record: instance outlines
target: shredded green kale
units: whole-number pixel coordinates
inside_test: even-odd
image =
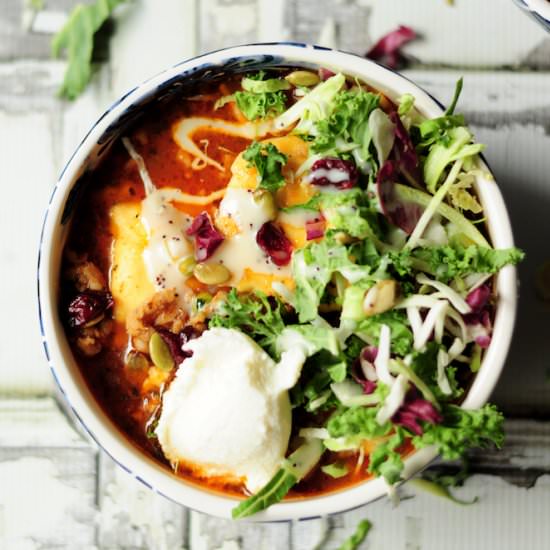
[[[283,319],[284,307],[281,301],[273,297],[268,298],[264,293],[257,291],[252,294],[239,295],[233,288],[228,295],[226,301],[222,303],[217,312],[209,321],[209,327],[236,328],[247,334],[253,339],[274,358],[278,357],[276,345],[277,339],[285,327],[285,323]]]
[[[389,421],[381,425],[377,422],[376,417],[379,407],[353,407],[345,409],[331,417],[327,425],[328,432],[332,438],[355,436],[360,436],[365,439],[379,438],[388,435],[392,429],[392,425]],[[389,389],[382,384],[379,384],[374,392],[380,394],[381,400],[385,399]]]
[[[53,37],[51,48],[53,57],[59,57],[62,50],[67,50],[68,62],[62,85],[59,91],[59,95],[68,99],[73,100],[83,92],[91,77],[91,68],[94,39],[96,33],[118,5],[127,0],[96,0],[93,4],[85,5],[79,4],[75,6],[63,28]]]
[[[257,94],[277,92],[278,91],[290,89],[291,87],[290,83],[286,80],[281,78],[276,78],[264,79],[266,72],[261,70],[257,73],[243,78],[241,83],[243,90]]]
[[[391,333],[391,349],[393,353],[401,356],[405,356],[411,351],[413,342],[413,336],[409,326],[406,314],[401,310],[389,310],[389,311],[369,317],[359,322],[354,333],[368,342],[374,344],[378,342],[381,326],[385,325],[389,326]]]
[[[277,116],[285,111],[287,98],[284,92],[284,88],[285,84],[273,85],[273,82],[285,82],[288,86],[287,82],[281,79],[274,79],[264,80],[265,72],[261,71],[253,75],[249,75],[243,79],[243,85],[244,91],[237,91],[233,96],[238,108],[248,120],[252,120],[263,119]]]
[[[443,423],[437,424],[423,423],[423,435],[412,437],[412,443],[417,449],[434,444],[443,458],[451,460],[459,459],[470,448],[480,448],[487,447],[491,442],[500,448],[504,440],[503,425],[503,416],[494,405],[488,404],[477,410],[467,410],[451,404],[442,404]]]
[[[463,277],[469,274],[479,273],[488,274],[496,273],[506,265],[519,263],[524,257],[524,252],[517,248],[501,249],[493,249],[476,245],[463,246],[457,243],[447,245],[428,247],[419,247],[413,250],[406,249],[399,252],[388,253],[388,257],[392,265],[399,275],[403,276],[415,274],[419,270],[425,271],[435,276],[439,281],[447,283],[458,277]]]
[[[254,142],[243,152],[243,158],[249,162],[249,166],[253,166],[257,169],[259,177],[259,183],[258,188],[265,189],[270,192],[274,192],[286,184],[281,169],[287,162],[287,157],[276,148],[272,143],[264,144],[258,142]]]
[[[312,150],[316,152],[324,152],[330,150],[339,150],[339,143],[353,144],[368,147],[371,140],[368,122],[371,112],[378,107],[380,96],[366,91],[361,88],[338,92],[335,98],[335,105],[329,117],[318,121],[316,125],[317,134],[312,145]]]
[[[339,244],[329,237],[327,237],[318,243],[312,243],[304,248],[294,252],[292,260],[292,274],[296,283],[295,300],[295,308],[299,316],[300,322],[306,322],[315,318],[318,313],[318,308],[326,287],[332,276],[336,272],[340,272],[349,277],[353,274],[357,281],[368,276],[371,269],[367,266],[359,266],[350,259],[349,252],[346,246]]]
[[[405,431],[399,426],[395,428],[395,433],[390,437],[377,445],[369,456],[369,462],[368,471],[378,476],[382,476],[390,486],[400,481],[404,465],[399,449],[405,442]]]
[[[438,402],[454,400],[461,396],[464,391],[459,385],[456,379],[456,368],[452,366],[447,366],[445,372],[451,391],[450,395],[443,394],[437,382],[437,357],[441,346],[433,341],[427,344],[425,350],[421,352],[415,351],[412,354],[412,359],[411,368],[426,384]]]

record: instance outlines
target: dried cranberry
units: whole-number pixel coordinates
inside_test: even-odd
[[[195,236],[195,257],[197,261],[203,261],[209,258],[223,241],[223,236],[215,229],[207,212],[203,212],[195,217],[191,225],[186,232],[188,236]]]
[[[397,167],[394,161],[388,160],[381,168],[378,173],[377,180],[377,191],[381,209],[383,213],[393,225],[397,226],[408,234],[411,234],[416,226],[422,214],[423,210],[419,205],[414,203],[401,201],[397,196],[395,186],[398,175]]]
[[[358,173],[357,168],[354,162],[350,160],[344,160],[337,158],[326,157],[318,160],[312,165],[309,179],[310,183],[320,186],[333,185],[340,189],[348,189],[353,187],[358,181]]]
[[[70,326],[75,327],[80,327],[89,323],[103,314],[112,307],[114,303],[111,294],[107,292],[95,291],[86,291],[77,295],[70,303],[68,307],[68,321]]]
[[[422,421],[434,424],[441,423],[443,419],[441,415],[429,401],[421,398],[413,398],[412,400],[405,403],[392,418],[393,423],[404,427],[416,435],[422,435],[423,429],[419,422]]]
[[[162,327],[156,327],[155,329],[167,345],[174,360],[179,365],[187,358],[192,357],[192,351],[182,349],[185,344],[190,340],[197,337],[198,333],[191,327],[185,327],[180,333],[176,334]]]
[[[256,235],[256,241],[258,245],[271,259],[276,266],[284,266],[289,263],[292,255],[292,246],[282,229],[272,222],[265,222]]]

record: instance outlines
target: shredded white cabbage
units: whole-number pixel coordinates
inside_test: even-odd
[[[446,300],[439,300],[437,304],[432,307],[428,313],[424,321],[420,330],[414,336],[414,349],[419,351],[423,349],[430,337],[440,319],[444,320],[450,305]]]
[[[366,379],[370,381],[374,382],[378,380],[378,376],[375,368],[373,364],[365,359],[361,353],[360,358],[360,363],[361,369]]]
[[[392,386],[394,382],[394,377],[390,374],[389,365],[390,355],[391,333],[390,327],[387,325],[381,325],[378,346],[378,353],[374,363],[376,368],[377,374],[380,380],[388,386]]]
[[[448,354],[443,349],[439,349],[437,357],[437,383],[440,390],[444,395],[452,395],[452,390],[450,384],[445,371],[446,366],[450,363],[450,359]]]
[[[330,387],[337,398],[346,407],[375,405],[379,402],[379,397],[374,394],[367,395],[363,393],[362,387],[358,384],[348,379],[338,383],[333,383]]]
[[[417,224],[413,232],[410,236],[405,247],[412,249],[418,245],[418,241],[422,236],[431,219],[436,212],[439,206],[443,201],[447,192],[455,181],[462,167],[463,161],[458,159],[453,165],[445,181],[437,191],[424,211]]]
[[[421,316],[418,307],[412,306],[408,306],[406,309],[407,315],[413,334],[414,341],[417,341],[420,337],[420,333],[422,329],[422,324],[423,324]]]
[[[138,168],[139,173],[143,183],[146,195],[149,195],[157,189],[151,179],[146,167],[143,157],[136,151],[131,142],[129,138],[123,137],[121,140],[124,146],[132,159],[136,164]]]
[[[470,313],[471,309],[464,299],[454,290],[449,286],[441,282],[430,279],[423,273],[419,273],[416,278],[419,283],[422,284],[428,285],[438,290],[453,306],[457,311],[463,314]]]
[[[299,432],[299,436],[308,439],[326,439],[330,438],[330,434],[326,428],[302,428]]]
[[[386,113],[381,109],[378,108],[373,110],[369,116],[368,123],[368,128],[372,137],[373,143],[377,152],[378,161],[380,168],[388,158],[394,144],[395,138],[395,126]]]
[[[403,374],[399,374],[396,379],[390,390],[390,392],[384,401],[376,416],[376,420],[378,424],[382,425],[389,421],[392,416],[397,412],[399,408],[403,405],[408,386],[408,379]]]

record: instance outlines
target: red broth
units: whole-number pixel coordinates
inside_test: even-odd
[[[151,178],[157,187],[175,187],[189,194],[204,195],[225,188],[231,176],[230,167],[237,154],[246,148],[250,141],[241,137],[201,129],[192,137],[199,147],[208,139],[208,153],[226,169],[223,173],[211,166],[195,171],[191,166],[193,158],[176,144],[172,136],[172,127],[181,117],[206,116],[231,121],[243,121],[230,104],[217,110],[213,109],[215,100],[238,86],[238,80],[219,87],[206,86],[202,93],[204,98],[186,99],[176,98],[148,115],[128,135],[138,153],[143,157]],[[148,369],[130,368],[126,363],[129,339],[124,323],[109,320],[109,333],[104,337],[101,351],[91,356],[84,355],[78,344],[77,330],[66,328],[75,357],[88,386],[98,402],[123,435],[141,451],[164,465],[167,469],[171,469],[151,431],[161,403],[162,392],[170,382],[169,376],[158,385],[147,383]],[[139,203],[145,196],[137,166],[119,140],[93,175],[76,208],[71,226],[62,273],[61,315],[65,318],[64,309],[70,297],[71,287],[65,278],[73,256],[82,257],[97,266],[108,284],[112,267],[112,248],[114,237],[109,212],[112,207],[120,203]],[[325,452],[320,466],[337,462],[347,466],[350,473],[343,478],[335,479],[323,473],[319,466],[290,492],[290,498],[301,498],[343,489],[370,477],[366,469],[368,458],[361,464],[359,454],[355,452],[337,453]],[[242,495],[246,492],[238,479],[206,478],[189,466],[179,463],[177,475],[204,488],[227,494]],[[192,217],[202,211],[205,207],[188,205],[182,208]],[[407,443],[401,451],[407,455],[413,449]],[[193,285],[197,292],[204,290],[196,280]]]

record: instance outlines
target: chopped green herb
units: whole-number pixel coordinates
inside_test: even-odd
[[[287,162],[288,158],[275,147],[272,143],[264,144],[258,142],[254,142],[243,152],[243,158],[249,162],[249,166],[255,167],[258,172],[259,182],[258,187],[273,192],[285,185],[285,181],[281,169]]]

